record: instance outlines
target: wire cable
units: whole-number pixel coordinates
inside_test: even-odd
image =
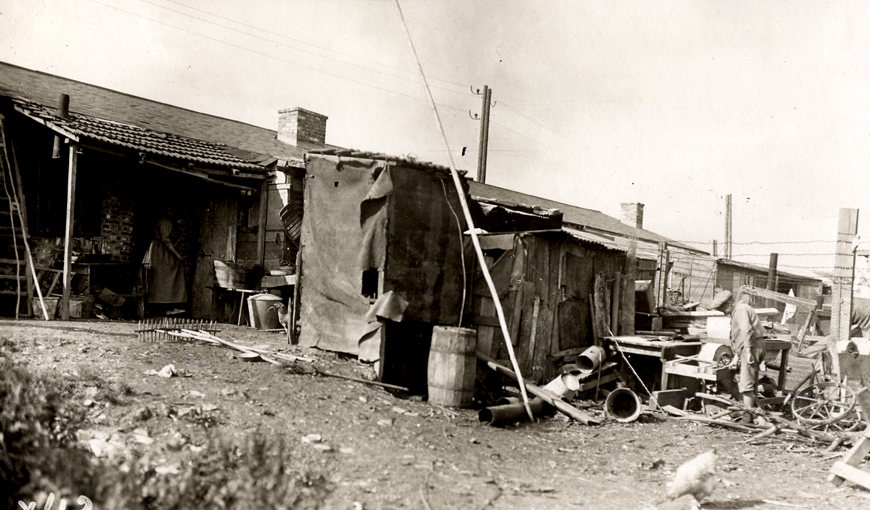
[[[123,12],[127,14],[145,19],[149,21],[175,29],[238,49],[315,72],[323,74],[368,87],[380,90],[419,101],[427,101],[425,99],[375,85],[327,71],[258,51],[247,47],[193,31],[153,18],[139,14],[96,0],[88,0],[91,2]],[[454,110],[465,112],[466,109],[443,104],[437,105]]]

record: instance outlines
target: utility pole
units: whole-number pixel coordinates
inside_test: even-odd
[[[731,260],[732,256],[732,206],[732,197],[729,193],[726,197],[726,214],[725,237],[724,255],[726,259]]]
[[[491,94],[492,90],[485,84],[482,95],[481,125],[480,129],[479,152],[479,156],[477,176],[477,182],[485,183],[486,173],[488,142],[488,136],[491,100]]]
[[[830,332],[828,339],[828,345],[834,373],[836,377],[835,381],[839,381],[840,370],[837,343],[842,340],[850,340],[854,277],[855,271],[855,251],[853,247],[853,242],[857,234],[859,209],[841,208],[839,212],[836,250],[832,294],[832,306]]]

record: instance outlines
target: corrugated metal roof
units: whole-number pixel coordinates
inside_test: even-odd
[[[805,270],[798,268],[789,268],[788,272],[777,268],[777,275],[788,277],[799,280],[807,280],[818,281],[827,284],[832,283],[832,280],[823,275],[818,274],[810,270]],[[718,258],[715,263],[722,265],[728,265],[754,271],[761,273],[768,273],[769,267],[762,266],[730,259]]]
[[[562,230],[577,240],[578,240],[585,244],[590,244],[599,247],[622,252],[626,252],[627,250],[619,246],[615,240],[596,235],[592,233],[563,226]]]
[[[614,240],[617,246],[621,246],[621,251],[626,251],[631,238],[639,240],[638,249],[644,244],[654,243],[657,252],[657,243],[665,242],[691,252],[706,254],[703,250],[675,242],[661,235],[642,229],[637,229],[601,212],[558,202],[487,184],[474,181],[469,181],[470,194],[477,197],[499,200],[507,200],[530,206],[537,206],[547,209],[559,209],[563,214],[563,222],[568,228],[575,227],[585,228],[584,232],[588,234],[591,229],[613,234],[618,237]]]
[[[265,170],[263,166],[244,160],[232,152],[224,145],[156,131],[135,126],[79,114],[70,114],[69,119],[65,119],[56,115],[53,109],[35,103],[16,100],[14,105],[18,111],[32,118],[42,120],[51,126],[55,126],[82,139],[88,139],[153,155],[163,156],[179,160],[213,166],[261,171]]]
[[[306,155],[317,156],[329,156],[345,158],[353,158],[368,159],[376,161],[385,161],[395,165],[402,166],[408,168],[414,168],[433,171],[441,173],[450,173],[450,168],[446,166],[433,163],[400,156],[389,155],[382,153],[350,149],[330,148],[328,149],[313,149],[308,151]],[[467,172],[458,170],[459,176],[464,176]]]

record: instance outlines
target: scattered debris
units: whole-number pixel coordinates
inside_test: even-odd
[[[177,375],[177,371],[174,365],[170,364],[165,366],[159,371],[157,371],[152,369],[144,371],[145,375],[154,375],[165,378],[170,378]]]

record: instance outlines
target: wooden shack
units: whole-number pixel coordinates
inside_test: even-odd
[[[235,262],[267,272],[285,266],[290,273],[298,246],[303,159],[306,150],[328,147],[325,143],[326,117],[297,107],[279,111],[278,131],[213,116],[0,62],[0,108],[3,143],[0,147],[3,189],[0,234],[0,316],[27,315],[38,293],[62,295],[60,317],[88,316],[76,303],[91,302],[105,289],[138,305],[137,275],[160,218],[173,221],[172,239],[182,256],[189,300],[180,307],[196,318],[239,321],[241,295],[216,282],[215,261]],[[278,282],[252,281],[245,290],[257,290],[292,283],[282,276]],[[26,254],[25,239],[31,250],[31,258]]]
[[[561,230],[547,231],[502,233],[481,236],[481,245],[491,262],[489,268],[505,313],[513,348],[522,372],[549,380],[555,376],[558,367],[553,356],[562,351],[596,344],[598,336],[613,334],[634,334],[634,277],[626,274],[627,259],[625,252],[608,248],[600,244],[577,238]],[[473,315],[468,319],[478,329],[478,350],[496,359],[508,360],[507,347],[496,316],[493,300],[483,279],[477,277],[472,288]],[[601,321],[597,328],[593,316]]]
[[[462,263],[472,259],[463,255],[463,233],[466,229],[455,188],[447,167],[373,154],[348,151],[326,151],[308,154],[304,182],[304,208],[302,224],[301,278],[299,304],[300,345],[358,355],[365,361],[378,361],[381,380],[425,392],[428,351],[433,325],[459,325],[464,285],[463,277],[469,270]]]

